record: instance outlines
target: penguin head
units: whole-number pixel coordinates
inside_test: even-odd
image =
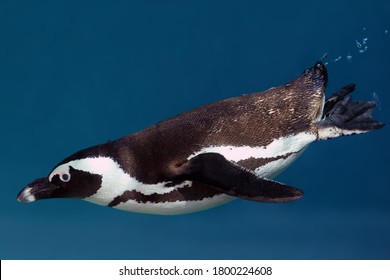
[[[16,199],[21,202],[31,202],[42,199],[55,198],[77,198],[84,199],[94,194],[101,187],[102,175],[93,173],[91,170],[87,171],[83,170],[83,166],[86,161],[82,159],[65,162],[63,161],[53,169],[47,177],[41,178],[35,180],[20,191]],[[93,170],[93,166],[89,168]]]

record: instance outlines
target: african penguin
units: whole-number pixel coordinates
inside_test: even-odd
[[[363,133],[383,127],[383,124],[372,119],[371,113],[376,104],[372,101],[354,101],[347,95],[354,90],[354,84],[348,85],[325,100],[325,89],[327,85],[327,70],[323,63],[318,62],[291,83],[261,92],[227,99],[200,107],[156,124],[146,129],[105,144],[94,146],[75,153],[57,164],[47,177],[37,179],[27,186],[18,194],[17,199],[22,202],[29,202],[50,198],[79,198],[98,204],[129,211],[157,214],[182,214],[207,209],[227,202],[237,197],[258,202],[288,202],[296,200],[304,195],[302,190],[271,180],[299,157],[311,142],[346,135]]]

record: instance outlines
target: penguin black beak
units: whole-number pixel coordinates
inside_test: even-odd
[[[42,199],[50,198],[53,191],[59,188],[60,187],[55,185],[51,183],[50,183],[47,177],[37,179],[28,185],[18,193],[17,200],[20,202],[31,202]]]

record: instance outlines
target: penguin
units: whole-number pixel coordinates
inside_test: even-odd
[[[347,135],[359,134],[382,128],[384,124],[372,118],[372,111],[377,104],[373,101],[353,101],[349,94],[355,90],[355,84],[347,85],[325,100],[325,90],[328,80],[327,68],[322,62],[318,62],[290,83],[259,92],[226,99],[194,109],[158,123],[143,130],[113,141],[81,150],[66,158],[56,165],[46,177],[37,179],[21,190],[16,199],[21,202],[31,202],[42,199],[57,198],[78,198],[97,204],[123,210],[151,214],[183,214],[208,209],[238,198],[259,202],[274,202],[278,203],[295,201],[303,196],[303,190],[273,180],[274,177],[284,170],[301,155],[311,142]]]

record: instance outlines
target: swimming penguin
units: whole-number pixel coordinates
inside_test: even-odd
[[[18,194],[17,199],[22,202],[30,202],[42,199],[55,198],[78,198],[101,205],[129,211],[158,214],[182,214],[207,209],[227,202],[236,197],[259,202],[290,202],[303,197],[303,190],[271,180],[300,156],[310,143],[339,136],[363,133],[383,127],[384,124],[374,120],[371,115],[373,109],[377,104],[373,101],[353,101],[348,95],[356,87],[352,84],[346,86],[325,100],[325,89],[327,85],[327,71],[324,63],[318,62],[291,83],[260,92],[227,99],[200,107],[156,124],[146,129],[113,141],[82,150],[68,157],[57,164],[47,177],[37,179],[27,186]]]

